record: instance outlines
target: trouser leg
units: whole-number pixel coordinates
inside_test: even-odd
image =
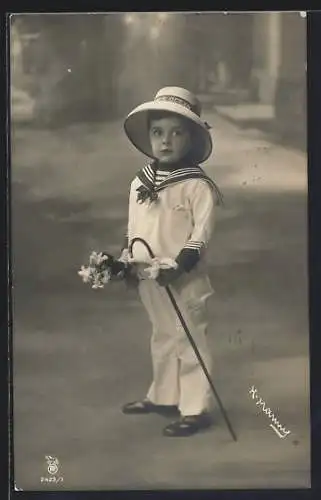
[[[210,386],[203,369],[187,336],[178,319],[177,321],[177,329],[179,333],[179,337],[177,343],[177,350],[180,362],[179,380],[180,384],[180,392],[179,409],[182,415],[197,415],[210,409],[212,405],[212,392]],[[212,359],[208,344],[208,339],[207,335],[208,327],[208,322],[207,303],[210,293],[204,291],[204,286],[199,286],[197,279],[194,284],[194,291],[192,282],[185,288],[183,287],[175,296],[178,305],[200,354],[209,373],[211,376],[212,364]]]
[[[162,405],[178,405],[179,401],[179,360],[177,354],[177,343],[176,314],[170,302],[165,289],[161,287],[153,280],[141,280],[139,287],[140,297],[152,324],[151,349],[151,353],[153,369],[153,380],[147,394],[147,398],[155,404]]]

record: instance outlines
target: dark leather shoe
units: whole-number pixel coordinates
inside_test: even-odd
[[[171,405],[157,405],[148,400],[143,400],[141,401],[136,401],[128,403],[122,407],[122,412],[125,414],[144,414],[157,413],[166,415],[166,414],[170,415],[177,414],[178,410],[177,406]]]
[[[183,416],[178,420],[170,424],[163,429],[163,435],[169,437],[185,437],[190,436],[194,434],[211,426],[212,422],[210,415],[203,413],[204,414],[189,416]]]

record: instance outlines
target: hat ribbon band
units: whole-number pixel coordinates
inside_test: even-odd
[[[193,112],[199,116],[199,112],[198,114],[196,110],[194,105],[193,107],[189,102],[182,98],[172,95],[162,95],[164,96],[160,96],[155,99],[155,102],[161,101],[172,102],[180,105],[188,109]]]

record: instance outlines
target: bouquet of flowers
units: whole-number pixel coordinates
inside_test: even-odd
[[[103,252],[98,253],[93,251],[90,255],[89,260],[89,265],[87,266],[82,265],[78,273],[82,278],[83,282],[90,284],[93,289],[101,289],[115,276],[122,278],[125,271],[125,265],[117,260],[112,256]]]
[[[129,288],[136,287],[141,276],[141,272],[137,272],[135,265],[130,258],[125,258],[116,259],[110,254],[103,252],[91,252],[89,259],[89,266],[82,265],[78,273],[81,277],[84,283],[90,284],[93,289],[99,289],[104,288],[107,283],[114,279],[123,279]],[[143,271],[144,279],[157,279],[160,272],[165,270],[172,271],[177,269],[177,263],[171,259],[167,258],[160,259],[158,258],[153,258],[147,267]]]

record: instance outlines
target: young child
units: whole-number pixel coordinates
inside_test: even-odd
[[[211,368],[211,357],[207,343],[208,318],[206,309],[207,299],[214,293],[206,271],[205,253],[212,234],[215,218],[216,205],[221,201],[220,191],[199,165],[211,155],[212,143],[209,126],[200,119],[201,109],[199,101],[191,92],[179,87],[165,87],[156,94],[154,101],[145,103],[137,107],[127,116],[124,126],[126,134],[135,147],[153,160],[138,172],[131,184],[129,201],[128,236],[120,261],[128,261],[128,250],[134,238],[139,237],[148,243],[156,257],[174,259],[178,268],[161,269],[156,280],[148,279],[144,270],[151,259],[145,246],[139,241],[134,243],[130,261],[137,275],[139,294],[152,324],[151,351],[153,370],[153,380],[145,398],[126,404],[122,409],[125,414],[147,414],[153,412],[177,412],[177,419],[164,428],[163,434],[167,436],[188,436],[211,425],[210,413],[211,393],[210,386],[171,303],[164,287],[170,285],[173,294],[209,372]]]

